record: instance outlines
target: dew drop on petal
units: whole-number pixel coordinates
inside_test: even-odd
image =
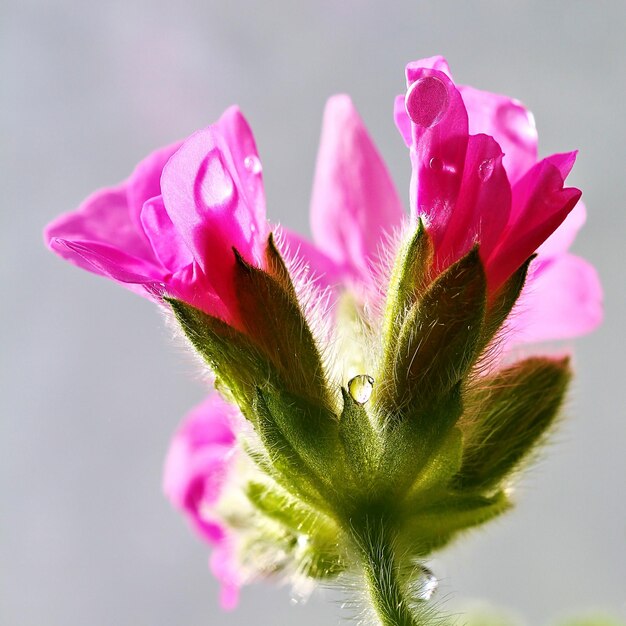
[[[429,166],[433,171],[437,171],[438,172],[443,170],[444,166],[443,162],[440,158],[436,157],[432,157],[429,162]]]
[[[493,173],[495,166],[495,158],[485,159],[479,166],[478,169],[478,176],[482,182],[487,182],[491,177]]]
[[[348,390],[352,398],[356,403],[361,405],[366,403],[370,399],[373,390],[374,380],[370,375],[357,375],[348,382]]]
[[[235,193],[234,183],[229,173],[224,166],[221,156],[217,150],[214,150],[207,155],[198,172],[198,178],[196,182],[196,190],[205,206],[210,207],[223,206],[230,203]]]
[[[408,116],[414,123],[425,128],[429,128],[437,124],[441,119],[447,110],[449,101],[448,90],[444,82],[440,79],[434,76],[426,76],[414,82],[408,89],[405,99],[405,105]]]
[[[257,175],[262,172],[262,165],[260,159],[255,155],[247,155],[244,160],[244,165],[247,170],[253,174]]]

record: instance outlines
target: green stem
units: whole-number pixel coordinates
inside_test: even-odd
[[[425,626],[428,622],[416,615],[409,603],[400,580],[400,574],[394,548],[394,533],[387,526],[384,520],[372,520],[370,517],[360,529],[352,529],[361,553],[365,577],[372,606],[380,621],[380,626]]]

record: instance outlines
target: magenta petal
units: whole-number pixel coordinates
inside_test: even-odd
[[[586,208],[581,199],[568,215],[563,222],[543,244],[537,250],[540,259],[547,259],[564,253],[568,250],[575,239],[578,232],[582,227],[586,220]]]
[[[511,203],[511,189],[502,162],[502,153],[499,146],[492,137],[485,135],[469,136],[461,190],[452,216],[436,251],[439,268],[443,269],[469,251],[473,243],[479,243],[482,257],[487,258],[496,245],[508,221]]]
[[[422,69],[433,69],[444,74],[452,80],[452,76],[446,58],[440,55],[436,55],[411,62],[406,65],[405,72],[407,83],[407,87],[420,78]]]
[[[394,100],[394,122],[404,141],[407,147],[411,148],[412,142],[411,121],[406,111],[405,100],[405,95],[398,95]]]
[[[183,143],[179,141],[170,145],[158,149],[154,151],[138,163],[131,175],[125,183],[129,213],[137,230],[142,231],[140,216],[145,201],[161,194],[160,183],[161,173],[166,163],[169,159]]]
[[[406,72],[416,79],[407,92],[406,99],[407,112],[412,122],[413,146],[411,150],[412,176],[410,193],[412,212],[424,217],[437,247],[449,223],[461,184],[468,138],[468,126],[467,115],[460,94],[446,74],[436,70],[415,68]]]
[[[311,204],[311,227],[315,244],[339,266],[348,267],[365,281],[369,280],[370,266],[377,259],[384,232],[389,233],[402,224],[404,214],[401,203],[389,174],[361,119],[348,96],[338,95],[328,100],[325,111]]]
[[[538,138],[533,116],[519,101],[501,95],[479,90],[466,86],[460,86],[459,90],[467,109],[469,120],[469,132],[473,134],[484,133],[494,137],[504,152],[503,163],[512,184],[534,165],[537,159],[537,148]]]
[[[583,259],[573,255],[564,255],[542,267],[530,278],[510,323],[510,343],[526,343],[573,338],[587,333],[593,330],[601,323],[603,316],[602,300],[603,296],[599,277],[592,265]]]
[[[268,234],[267,229],[265,199],[262,172],[262,166],[258,153],[254,137],[248,123],[237,106],[231,106],[222,115],[215,126],[223,138],[228,149],[223,151],[226,156],[229,170],[235,179],[239,191],[245,198],[245,204],[250,210],[250,215],[245,218],[251,220],[251,227],[259,233],[261,237]]]
[[[170,160],[164,170],[162,178],[163,201],[171,220],[214,290],[232,314],[236,315],[236,298],[234,290],[234,247],[250,262],[258,262],[258,241],[256,217],[237,187],[228,165],[233,159],[227,152],[227,148],[216,127],[210,127],[191,136]]]
[[[160,195],[145,202],[140,215],[143,229],[150,242],[156,256],[165,268],[174,272],[192,263],[193,257],[182,238],[176,230],[164,206],[162,197]]]
[[[163,282],[163,270],[159,267],[137,258],[107,244],[89,241],[73,241],[57,238],[50,239],[49,247],[60,256],[87,271],[116,280],[132,291],[144,296],[150,295]]]
[[[44,231],[44,237],[47,243],[56,238],[72,241],[91,241],[109,245],[119,249],[132,256],[145,259],[148,263],[156,260],[141,230],[132,219],[129,211],[125,186],[121,185],[114,188],[99,190],[91,195],[74,211],[62,215],[48,225]]]
[[[512,204],[509,222],[498,246],[487,262],[487,271],[491,284],[494,289],[504,282],[559,226],[580,199],[581,193],[577,188],[563,188],[563,179],[557,166],[551,163],[547,158],[533,167],[512,189]]]
[[[238,603],[239,597],[239,591],[241,584],[241,577],[238,570],[233,548],[230,544],[230,542],[227,538],[216,547],[210,559],[210,569],[221,584],[220,597],[220,604],[223,609],[229,611],[234,609]]]

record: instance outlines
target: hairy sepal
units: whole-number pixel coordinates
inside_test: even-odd
[[[410,416],[426,425],[434,406],[462,380],[477,358],[486,306],[486,277],[476,246],[472,251],[451,266],[433,281],[418,302],[413,304],[402,323],[394,351],[384,358],[377,400],[382,410],[383,419],[404,419]]]
[[[558,416],[571,376],[568,359],[529,358],[513,365],[487,378],[478,379],[467,394],[467,408],[460,424],[464,431],[466,442],[461,468],[455,480],[458,487],[467,490],[486,490],[495,487],[520,465],[542,440]]]
[[[271,362],[281,378],[284,388],[297,395],[308,398],[321,406],[333,408],[333,401],[327,386],[321,357],[312,333],[297,299],[296,293],[283,260],[270,236],[266,250],[266,261],[269,271],[265,271],[246,262],[236,250],[235,284],[240,315],[245,332],[258,347],[260,352]]]

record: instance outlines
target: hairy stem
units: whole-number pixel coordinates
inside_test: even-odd
[[[423,616],[418,615],[413,609],[402,584],[399,567],[394,548],[394,533],[382,519],[373,520],[369,517],[360,529],[353,529],[355,538],[361,553],[363,567],[371,604],[379,619],[381,626],[424,626],[431,622]]]

